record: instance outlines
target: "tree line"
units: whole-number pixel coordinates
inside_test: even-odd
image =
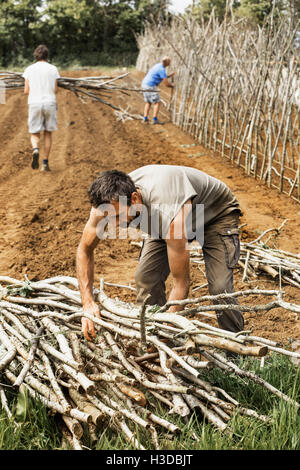
[[[50,50],[50,59],[60,65],[68,66],[75,62],[81,65],[125,65],[134,64],[138,53],[138,47],[136,41],[136,35],[141,33],[145,24],[151,21],[165,25],[171,20],[172,14],[170,8],[171,4],[170,0],[1,0],[0,5],[0,62],[2,66],[16,65],[23,66],[33,60],[32,52],[38,43],[46,44]],[[284,14],[290,17],[292,22],[296,22],[300,15],[300,0],[194,0],[190,7],[186,9],[186,13],[192,15],[199,21],[206,21],[209,17],[213,8],[217,19],[223,21],[225,15],[233,14],[243,17],[248,17],[250,22],[262,24],[274,6],[279,15]]]
[[[134,63],[138,51],[135,39],[135,34],[141,31],[145,21],[151,18],[156,21],[166,14],[166,6],[167,2],[159,0],[2,0],[0,4],[0,61],[3,67],[12,64],[22,66],[33,59],[33,51],[37,44],[46,44],[50,51],[50,60],[55,60],[58,64],[67,65],[75,61],[83,65],[95,65],[100,63],[109,65],[117,63],[126,65]]]

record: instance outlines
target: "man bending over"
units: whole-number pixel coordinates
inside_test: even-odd
[[[190,264],[188,243],[196,239],[202,246],[210,295],[233,292],[233,270],[239,258],[240,249],[238,224],[241,211],[237,200],[229,188],[222,182],[194,168],[171,165],[147,165],[128,174],[115,170],[102,172],[89,188],[89,195],[92,208],[77,251],[77,275],[80,287],[83,310],[92,315],[100,317],[99,308],[93,296],[94,264],[94,252],[103,234],[104,221],[110,221],[117,227],[139,226],[150,236],[144,241],[135,278],[137,293],[137,303],[141,304],[150,293],[147,304],[163,306],[166,302],[165,281],[171,272],[173,279],[173,287],[169,295],[168,301],[181,300],[188,297],[190,282]],[[217,311],[218,324],[221,328],[236,332],[243,330],[244,322],[242,314],[237,310]],[[86,339],[95,336],[94,324],[91,320],[82,317],[82,329]],[[180,310],[180,305],[174,305],[168,310],[174,312]],[[238,304],[237,298],[230,298],[229,304]]]

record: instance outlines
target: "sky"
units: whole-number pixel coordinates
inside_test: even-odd
[[[172,10],[176,13],[183,13],[186,7],[192,4],[192,0],[171,0],[171,5],[170,10]]]

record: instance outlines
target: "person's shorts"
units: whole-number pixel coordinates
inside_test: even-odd
[[[154,104],[160,102],[160,98],[159,93],[156,87],[149,87],[146,89],[148,90],[143,93],[144,97],[144,101],[149,103]]]
[[[29,104],[28,111],[28,121],[29,133],[33,134],[38,133],[45,130],[51,132],[57,130],[57,107],[56,103],[45,103],[41,104]]]

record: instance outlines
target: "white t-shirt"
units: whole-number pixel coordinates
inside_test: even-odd
[[[187,201],[193,199],[193,205],[192,210],[195,216],[199,217],[196,222],[207,225],[218,218],[240,208],[237,200],[229,188],[221,181],[201,171],[191,167],[172,165],[162,165],[147,165],[137,169],[129,174],[136,187],[140,189],[144,206],[147,208],[141,216],[140,225],[141,231],[147,233],[154,239],[160,238],[165,239],[172,221]],[[195,204],[201,205],[204,212],[199,211],[196,215],[196,208]],[[190,232],[191,226],[189,226],[187,235],[189,239],[193,239],[193,234]],[[201,228],[200,226],[194,229]]]
[[[29,89],[28,104],[56,103],[55,84],[56,80],[60,77],[59,73],[56,67],[53,65],[43,61],[39,61],[26,68],[22,76],[29,81]]]

